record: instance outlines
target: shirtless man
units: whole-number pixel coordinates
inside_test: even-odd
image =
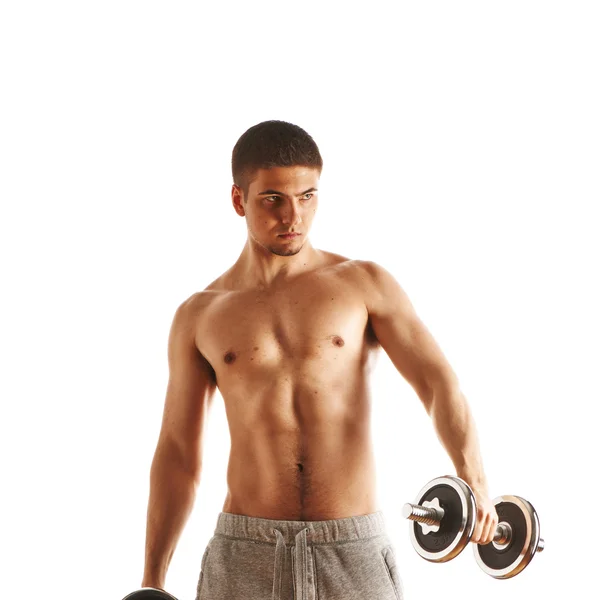
[[[393,548],[375,497],[374,457],[370,429],[371,401],[368,378],[380,346],[418,395],[458,473],[473,489],[479,508],[473,543],[491,543],[498,519],[487,489],[473,418],[452,368],[392,274],[372,261],[355,260],[314,248],[307,237],[317,209],[322,160],[314,139],[298,126],[279,121],[267,121],[250,128],[237,142],[232,155],[232,203],[237,214],[246,219],[248,237],[243,251],[233,266],[201,292],[194,294],[177,308],[171,328],[168,348],[169,376],[162,425],[151,469],[143,587],[164,588],[167,570],[182,531],[192,509],[201,478],[204,434],[217,385],[224,402],[232,442],[227,475],[228,493],[202,560],[196,600],[398,600],[403,594]]]

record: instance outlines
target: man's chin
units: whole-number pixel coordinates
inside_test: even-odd
[[[269,248],[271,253],[280,256],[292,256],[298,254],[301,250],[303,246],[300,246],[296,248],[285,247],[285,248],[278,247],[273,247]]]

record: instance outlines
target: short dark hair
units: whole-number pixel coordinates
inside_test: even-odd
[[[275,167],[304,166],[317,168],[322,171],[323,161],[318,148],[314,140],[305,130],[298,126],[287,122],[276,120],[262,122],[249,128],[239,139],[235,145],[232,154],[232,168],[233,182],[243,190],[245,199],[247,199],[248,189],[258,169],[267,169]]]

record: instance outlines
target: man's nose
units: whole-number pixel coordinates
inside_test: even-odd
[[[299,206],[293,203],[287,205],[282,208],[282,213],[281,217],[284,224],[295,224],[301,222],[301,216]]]

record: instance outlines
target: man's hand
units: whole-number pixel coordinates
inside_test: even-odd
[[[484,545],[492,542],[494,537],[499,520],[494,504],[490,498],[486,488],[478,487],[472,487],[476,502],[477,508],[477,520],[471,542]]]

